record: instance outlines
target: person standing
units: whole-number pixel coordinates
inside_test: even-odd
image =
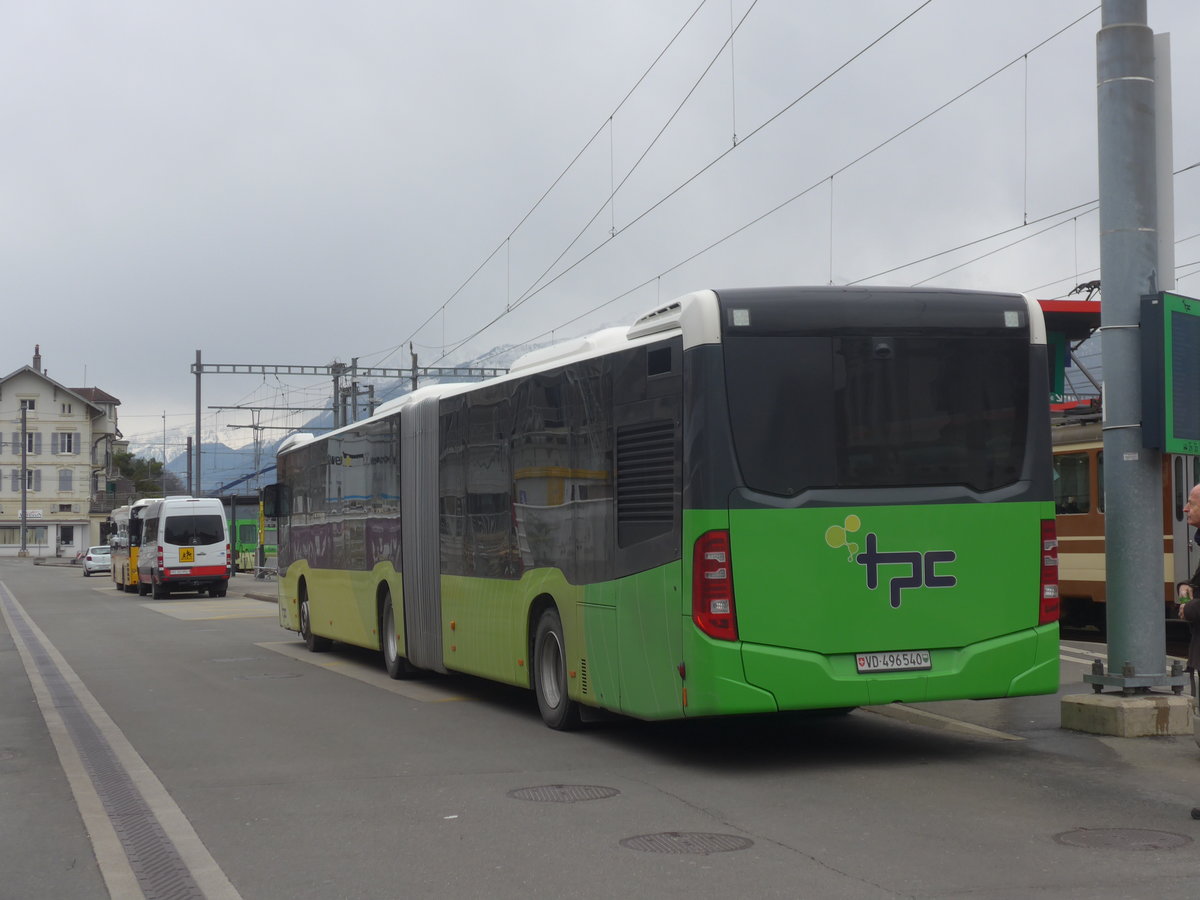
[[[1196,694],[1194,675],[1200,668],[1200,563],[1189,580],[1178,585],[1178,616],[1189,624],[1191,634],[1188,651],[1186,671],[1193,676],[1193,694]],[[1190,490],[1184,510],[1189,528],[1200,529],[1200,483]],[[1200,535],[1198,530],[1197,537],[1193,537],[1193,542],[1200,543],[1197,539]]]

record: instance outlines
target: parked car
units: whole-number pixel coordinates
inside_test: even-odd
[[[110,546],[94,546],[88,548],[84,555],[82,563],[83,575],[87,577],[96,572],[111,572],[111,566]]]

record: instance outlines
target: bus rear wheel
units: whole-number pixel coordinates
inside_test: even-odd
[[[393,603],[389,591],[384,594],[380,619],[380,641],[387,673],[392,679],[404,679],[413,677],[420,671],[404,657],[399,654]]]
[[[302,583],[300,589],[299,605],[300,627],[300,632],[308,649],[312,652],[324,652],[330,648],[332,641],[327,638],[316,635],[312,632],[310,608],[306,585]]]
[[[541,614],[535,634],[532,671],[535,691],[540,712],[546,725],[557,730],[570,730],[578,726],[580,719],[579,705],[568,697],[565,644],[561,619],[556,608],[550,607]]]

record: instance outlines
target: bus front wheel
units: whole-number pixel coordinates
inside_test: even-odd
[[[302,583],[300,588],[299,609],[301,635],[308,649],[312,652],[323,652],[329,649],[332,643],[330,639],[316,635],[312,632],[310,609],[306,585]]]
[[[540,712],[546,725],[557,730],[571,730],[580,723],[579,705],[568,697],[565,644],[560,616],[556,608],[550,607],[544,611],[539,619],[534,640],[533,666],[534,686]]]

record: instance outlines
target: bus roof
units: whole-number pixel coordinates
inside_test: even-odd
[[[923,289],[864,286],[824,286],[701,290],[686,294],[639,316],[631,326],[612,327],[531,351],[516,359],[507,374],[481,381],[430,384],[381,404],[370,417],[319,436],[304,432],[293,434],[284,440],[277,451],[279,456],[316,440],[323,440],[391,415],[411,405],[431,397],[444,398],[472,391],[482,384],[492,384],[554,368],[570,362],[603,355],[623,348],[650,343],[673,333],[683,333],[685,350],[699,345],[721,343],[720,296],[787,294],[838,301],[883,294],[909,295],[922,293]],[[1029,310],[1029,334],[1032,344],[1045,344],[1046,333],[1041,307],[1031,298],[1019,294]],[[934,290],[940,294],[962,293],[965,301],[970,295],[999,292]]]

